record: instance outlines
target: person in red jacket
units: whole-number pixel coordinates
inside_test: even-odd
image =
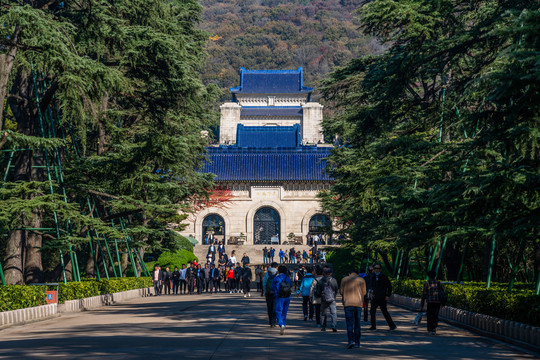
[[[234,268],[232,265],[227,272],[226,277],[226,278],[230,292],[230,293],[234,292],[231,290],[235,289],[235,283],[234,272]]]

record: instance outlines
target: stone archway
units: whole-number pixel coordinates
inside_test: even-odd
[[[199,245],[203,244],[203,222],[205,218],[209,215],[215,214],[220,216],[224,220],[225,226],[224,232],[225,236],[230,235],[230,223],[231,225],[230,217],[227,211],[219,208],[208,208],[198,213],[194,223],[195,233],[195,237]]]
[[[257,211],[262,208],[267,207],[273,208],[279,214],[280,220],[280,233],[279,239],[281,243],[286,237],[286,219],[285,212],[281,206],[277,203],[273,201],[259,201],[251,206],[246,216],[247,242],[252,245],[254,244],[254,217]]]

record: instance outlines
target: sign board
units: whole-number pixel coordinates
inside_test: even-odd
[[[52,290],[50,291],[46,291],[46,303],[49,304],[53,303],[57,303],[58,293],[56,290]]]

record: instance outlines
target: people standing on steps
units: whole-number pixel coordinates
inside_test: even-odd
[[[225,254],[225,246],[223,242],[224,241],[220,241],[218,247],[217,246],[218,256],[221,258],[222,255]]]
[[[269,253],[267,248],[266,245],[263,249],[263,264],[267,264],[268,262]]]
[[[242,259],[241,258],[242,267],[244,267],[246,263],[249,264],[250,262],[250,260],[246,253],[244,253]]]
[[[347,336],[348,340],[347,349],[354,347],[360,348],[361,324],[361,317],[364,300],[366,293],[366,284],[363,278],[358,275],[355,271],[351,270],[348,276],[343,278],[340,285],[340,291],[344,308],[347,328]]]
[[[374,271],[371,281],[372,279],[371,319],[371,326],[368,330],[376,330],[376,310],[379,306],[391,331],[396,329],[396,326],[387,310],[387,303],[392,293],[392,286],[388,277],[381,273],[382,267],[379,263],[373,266]]]
[[[170,295],[171,291],[171,285],[172,275],[169,268],[167,266],[165,270],[163,273],[163,284],[164,290],[163,292],[168,295]]]
[[[292,291],[293,285],[291,279],[287,275],[287,267],[281,264],[278,268],[279,275],[274,278],[272,284],[272,289],[274,293],[276,298],[275,303],[275,308],[277,323],[280,328],[280,334],[283,335],[285,331],[287,314],[290,302],[290,298]]]
[[[270,246],[269,253],[270,256],[269,263],[274,263],[275,251],[275,249],[271,247]]]
[[[180,274],[179,281],[180,281],[179,286],[179,290],[180,294],[186,294],[187,288],[187,282],[186,275],[187,269],[185,264],[182,264],[182,268],[179,270]]]

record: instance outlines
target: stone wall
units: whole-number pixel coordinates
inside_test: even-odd
[[[440,311],[440,319],[455,325],[469,329],[482,335],[492,337],[537,351],[540,351],[540,328],[517,322],[505,320],[491,316],[485,315],[447,306]],[[421,300],[394,294],[391,297],[390,302],[404,307],[414,311],[419,311]]]

